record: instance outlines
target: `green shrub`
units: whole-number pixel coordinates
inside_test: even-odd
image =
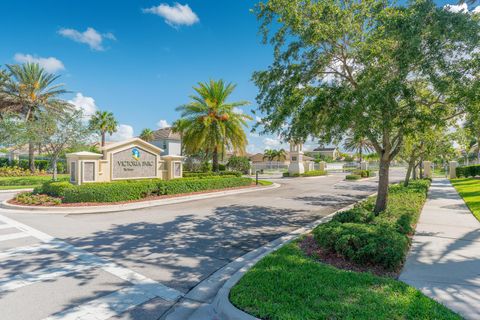
[[[332,252],[340,254],[349,260],[362,265],[367,265],[371,264],[378,265],[387,270],[395,270],[399,268],[403,262],[405,256],[408,249],[409,242],[407,237],[399,233],[395,230],[384,226],[356,223],[343,223],[333,222],[316,228],[313,233],[316,240],[322,248],[326,249]]]
[[[186,178],[205,178],[221,176],[222,177],[233,176],[240,177],[242,176],[242,172],[236,171],[223,171],[219,172],[183,172],[183,177]]]
[[[472,166],[457,167],[456,169],[456,173],[457,177],[472,177],[479,176],[480,174],[480,165],[470,165]]]
[[[362,178],[362,176],[360,175],[354,174],[350,174],[346,176],[346,180],[358,180]]]
[[[300,177],[300,174],[298,173],[290,174],[289,172],[285,172],[281,175],[284,177]]]
[[[27,193],[21,193],[15,196],[15,200],[20,203],[22,204],[33,205],[58,205],[62,202],[60,198],[52,197],[47,195],[41,194],[37,194],[29,192],[25,192]]]
[[[45,194],[50,196],[59,197],[66,203],[89,202],[113,202],[137,200],[153,195],[169,195],[235,187],[246,186],[251,185],[251,178],[233,177],[224,176],[226,177],[194,178],[176,179],[167,181],[158,179],[121,181],[102,183],[91,183],[80,185],[73,185],[68,182],[49,182],[34,190],[34,194]]]
[[[305,177],[314,176],[323,176],[327,174],[327,172],[323,170],[313,170],[311,171],[305,172],[305,173],[301,175]]]
[[[370,170],[364,170],[356,169],[352,171],[352,174],[356,175],[360,175],[363,178],[367,178],[373,176],[373,172]]]
[[[409,186],[405,187],[401,184],[389,186],[389,194],[387,210],[376,216],[373,213],[375,198],[371,197],[357,205],[353,208],[339,213],[328,223],[317,226],[313,232],[315,239],[322,248],[330,252],[342,255],[347,259],[362,265],[377,265],[389,270],[397,270],[401,265],[408,249],[409,241],[408,234],[412,233],[426,198],[430,182],[429,180],[416,180],[410,182]]]
[[[239,171],[245,174],[249,173],[250,167],[250,162],[248,157],[240,156],[233,156],[228,160],[227,165],[228,169],[231,170],[235,171]]]

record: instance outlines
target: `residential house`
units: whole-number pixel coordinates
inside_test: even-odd
[[[167,155],[181,155],[182,151],[181,137],[179,133],[175,133],[171,127],[159,129],[154,132],[153,139],[150,143],[162,149],[163,149],[162,156]]]

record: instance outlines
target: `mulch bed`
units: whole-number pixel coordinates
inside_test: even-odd
[[[26,204],[19,202],[14,199],[6,201],[11,204],[16,205],[36,207],[77,207],[100,206],[117,205],[157,200],[167,199],[200,194],[207,194],[220,192],[225,191],[237,190],[250,188],[257,187],[257,185],[253,184],[251,186],[235,187],[231,188],[217,189],[195,192],[178,194],[173,195],[151,196],[144,198],[136,200],[125,201],[113,202],[102,202],[104,203],[96,202],[67,203],[63,203],[58,205],[46,205],[48,204],[32,205]]]
[[[388,271],[380,267],[372,265],[373,266],[360,266],[352,262],[347,260],[342,256],[334,253],[328,252],[323,249],[319,246],[315,240],[312,235],[308,235],[299,242],[299,246],[306,255],[313,258],[319,262],[334,266],[339,269],[357,272],[369,272],[374,274],[378,276],[384,276],[392,278],[398,278],[400,270],[396,272],[397,271]]]

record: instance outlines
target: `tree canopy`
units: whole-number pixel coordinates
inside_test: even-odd
[[[465,111],[477,91],[478,83],[470,80],[477,72],[477,53],[479,41],[479,28],[477,15],[450,12],[438,7],[430,0],[411,1],[405,6],[395,5],[388,1],[332,1],[270,0],[258,4],[255,9],[265,41],[274,46],[274,60],[267,70],[256,72],[253,78],[259,89],[258,102],[260,111],[265,115],[263,122],[264,132],[280,132],[288,139],[305,139],[309,136],[318,137],[327,142],[343,136],[346,131],[353,130],[357,136],[364,136],[371,142],[380,159],[379,186],[375,212],[380,213],[387,205],[389,164],[400,151],[405,137],[410,132],[415,131],[419,121],[432,124],[447,120]],[[423,88],[428,88],[431,94],[423,94]]]

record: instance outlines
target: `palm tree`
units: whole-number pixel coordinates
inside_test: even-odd
[[[201,150],[212,156],[212,169],[217,172],[219,168],[219,153],[224,154],[226,148],[236,153],[244,154],[247,143],[247,138],[243,128],[247,126],[247,120],[251,120],[251,117],[235,110],[236,108],[249,104],[245,101],[233,102],[227,102],[228,97],[231,95],[236,86],[230,83],[227,84],[222,80],[217,81],[211,80],[207,83],[198,83],[198,86],[193,88],[197,94],[190,96],[191,102],[176,109],[181,112],[182,119],[175,122],[173,126],[174,130],[182,135],[184,147],[187,153],[193,154]]]
[[[143,129],[139,137],[141,139],[148,142],[152,141],[154,138],[154,131],[148,128],[144,129]]]
[[[89,128],[93,131],[95,131],[99,133],[101,137],[101,146],[104,147],[105,143],[106,133],[112,134],[117,131],[118,123],[114,116],[112,112],[102,111],[96,111],[94,115],[91,118],[89,122]]]
[[[48,112],[55,115],[63,115],[66,111],[73,110],[73,106],[67,102],[57,97],[67,92],[66,91],[63,84],[54,84],[59,77],[58,75],[48,73],[36,63],[26,63],[22,65],[6,65],[10,74],[4,82],[2,90],[2,109],[15,112],[22,115],[27,123],[32,122],[36,120],[40,112]],[[31,172],[35,172],[34,159],[34,142],[32,136],[29,143],[29,165]]]
[[[272,149],[266,149],[264,152],[263,160],[268,159],[266,160],[270,161],[270,162],[274,160],[277,155],[276,150]]]
[[[347,151],[354,151],[358,153],[359,155],[359,162],[362,162],[362,156],[364,152],[370,152],[374,150],[373,146],[369,139],[365,137],[359,137],[353,134],[351,134],[345,139],[344,144],[344,146]]]

